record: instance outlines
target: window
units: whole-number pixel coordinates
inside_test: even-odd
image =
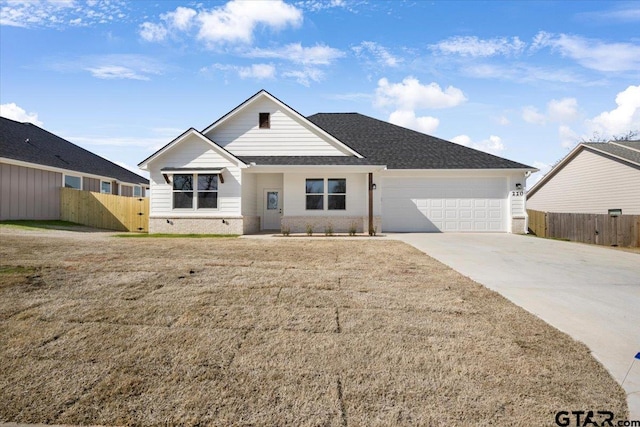
[[[82,189],[82,180],[79,176],[64,175],[64,187],[67,188],[72,188],[80,190]]]
[[[270,127],[270,113],[259,113],[259,128],[264,129],[269,129]]]
[[[324,179],[306,179],[306,210],[323,210],[324,208],[323,202],[324,196]]]
[[[175,174],[173,177],[173,209],[217,209],[218,183],[218,174]],[[194,199],[194,181],[198,185],[195,189],[196,196]]]
[[[101,181],[101,193],[110,194],[111,194],[111,182],[105,181]]]
[[[133,189],[133,193],[134,197],[141,197],[142,191],[140,186],[134,186]]]
[[[188,209],[193,208],[193,175],[173,175],[173,209]]]
[[[217,209],[218,175],[212,174],[204,174],[200,175],[197,175],[198,181],[198,190],[197,209]]]
[[[346,179],[328,179],[328,201],[327,205],[329,210],[346,210]]]
[[[325,195],[326,193],[326,205],[328,210],[346,210],[346,179],[342,178],[330,178],[326,180],[326,186],[327,192],[325,193],[325,179],[318,178],[306,179],[306,187],[305,191],[306,201],[306,210],[324,210],[325,202]]]

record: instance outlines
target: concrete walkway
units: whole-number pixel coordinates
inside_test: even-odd
[[[640,255],[604,247],[508,234],[388,234],[388,237],[406,242],[474,280],[499,293],[589,347],[594,355],[611,373],[627,392],[631,420],[640,420],[640,361],[633,358],[640,350]],[[596,410],[601,408],[582,408]]]

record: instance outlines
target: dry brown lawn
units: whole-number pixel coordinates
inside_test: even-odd
[[[552,425],[557,410],[611,410],[622,420],[628,415],[624,392],[584,346],[492,292],[405,244],[378,239],[340,240],[282,238],[270,240],[232,239],[125,239],[96,234],[61,232],[16,233],[0,229],[0,422],[121,425],[224,425],[366,426],[419,425]]]

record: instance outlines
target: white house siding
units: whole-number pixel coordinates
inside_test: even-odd
[[[348,232],[352,224],[356,226],[357,232],[365,232],[368,218],[368,173],[343,173],[336,171],[325,171],[302,173],[285,173],[283,181],[284,188],[283,223],[291,228],[291,232],[305,232],[307,224],[312,226],[315,233],[323,233],[330,225],[334,232]],[[324,179],[341,178],[346,179],[346,210],[330,210],[326,209],[327,202],[325,197],[325,210],[306,210],[306,182],[308,178],[320,178]],[[377,229],[380,231],[379,216],[376,220]],[[326,193],[326,180],[325,182],[325,195]]]
[[[243,172],[242,175],[242,202],[241,211],[243,216],[259,216],[260,214],[258,210],[257,197],[257,175]]]
[[[623,214],[629,214],[640,215],[640,168],[589,150],[583,149],[548,181],[527,199],[527,208],[540,211],[553,212],[607,214],[609,209],[622,209]]]
[[[60,218],[60,202],[59,189],[62,185],[62,177],[61,173],[14,165],[0,163],[0,220],[17,219],[37,219],[56,220]]]
[[[152,195],[150,209],[150,216],[171,218],[178,217],[225,217],[232,216],[239,217],[241,213],[241,171],[239,167],[232,163],[213,149],[211,145],[195,136],[183,141],[177,146],[152,161],[150,165],[150,183]],[[223,173],[224,183],[219,182],[218,189],[218,210],[198,210],[172,209],[172,184],[167,184],[161,172],[165,168],[226,168]]]
[[[260,99],[245,107],[240,114],[230,118],[219,126],[205,135],[237,156],[270,156],[285,155],[289,156],[302,155],[307,156],[324,155],[339,156],[347,154],[326,141],[307,124],[302,122],[289,113],[283,110],[275,103],[267,99]],[[259,113],[270,113],[270,129],[260,129],[258,125]]]

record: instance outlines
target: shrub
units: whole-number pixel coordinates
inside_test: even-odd
[[[356,223],[351,223],[350,227],[348,232],[349,236],[355,236],[357,232],[357,227]]]
[[[312,236],[313,234],[313,226],[310,224],[306,224],[306,232],[307,236]]]
[[[290,234],[290,227],[286,225],[283,225],[281,228],[281,232],[283,236],[289,236]]]
[[[332,236],[333,234],[333,227],[331,223],[328,223],[326,227],[325,225],[325,235],[328,236]]]

